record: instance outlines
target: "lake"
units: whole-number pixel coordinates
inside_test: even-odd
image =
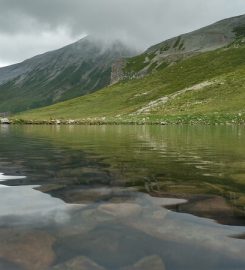
[[[245,126],[239,126],[31,126],[15,126],[1,125],[0,133],[0,269],[45,270],[81,269],[86,270],[192,270],[245,270]]]

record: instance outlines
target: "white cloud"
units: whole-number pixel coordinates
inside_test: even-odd
[[[0,68],[3,67],[7,66],[13,63],[9,62],[5,62],[0,60]]]
[[[54,50],[66,45],[70,44],[78,39],[78,37],[71,37],[66,29],[61,28],[54,31],[50,31],[46,32],[46,31],[39,33],[23,33],[21,32],[14,35],[4,34],[0,34],[0,38],[1,42],[0,47],[0,66],[5,66],[14,63],[22,61],[32,56],[37,55],[50,50]],[[86,36],[82,35],[81,37]]]

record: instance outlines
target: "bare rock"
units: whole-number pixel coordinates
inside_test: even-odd
[[[124,72],[123,70],[126,64],[124,59],[119,59],[113,63],[112,67],[111,76],[111,84],[114,84],[118,82],[124,78]]]
[[[1,124],[9,124],[12,122],[7,118],[1,118],[0,121]]]

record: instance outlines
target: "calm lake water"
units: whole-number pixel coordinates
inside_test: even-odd
[[[210,127],[204,126],[25,126],[0,126],[0,269],[45,270],[81,269],[86,270],[188,270],[245,270],[245,127],[225,126]]]

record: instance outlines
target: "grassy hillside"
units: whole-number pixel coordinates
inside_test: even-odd
[[[51,106],[35,110],[25,112],[15,116],[17,119],[32,120],[71,119],[101,118],[106,119],[116,118],[119,121],[123,119],[141,119],[147,117],[147,119],[165,119],[174,118],[178,116],[185,117],[200,115],[232,115],[239,118],[244,119],[245,109],[245,46],[236,44],[228,48],[225,48],[205,53],[177,62],[176,64],[161,68],[144,78],[125,81],[103,89],[95,93],[74,99]]]

